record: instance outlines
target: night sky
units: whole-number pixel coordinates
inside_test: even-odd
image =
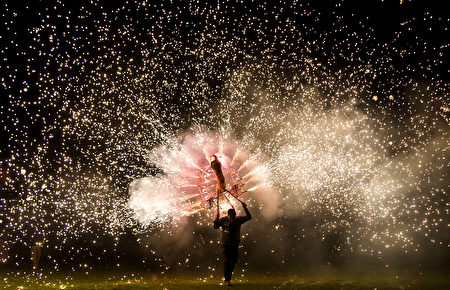
[[[212,229],[214,211],[204,202],[214,191],[200,184],[200,179],[215,187],[208,164],[210,155],[219,153],[226,170],[236,172],[246,187],[239,192],[255,218],[242,227],[241,264],[250,271],[295,270],[323,265],[339,268],[364,267],[440,268],[450,259],[448,178],[449,118],[449,13],[433,1],[396,0],[346,1],[213,1],[8,1],[0,3],[0,263],[2,269],[30,269],[30,246],[42,243],[41,269],[54,271],[137,268],[153,271],[192,270],[208,274],[220,273],[220,232]],[[222,212],[231,206],[222,198]],[[242,213],[239,204],[231,197],[233,205]],[[227,186],[233,185],[231,175],[227,177]]]

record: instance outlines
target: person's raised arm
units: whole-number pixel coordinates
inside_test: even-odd
[[[241,203],[242,205],[246,214],[245,219],[245,221],[251,220],[252,218],[252,217],[247,207],[246,203],[242,202]]]

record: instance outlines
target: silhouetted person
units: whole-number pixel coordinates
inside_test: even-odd
[[[247,216],[236,216],[236,212],[233,208],[228,210],[228,215],[219,219],[220,214],[218,205],[217,209],[217,213],[216,217],[214,221],[214,228],[217,229],[222,226],[222,244],[224,256],[224,270],[225,284],[230,287],[231,283],[231,278],[233,270],[237,261],[238,255],[238,249],[240,241],[240,231],[241,225],[252,218],[246,204],[242,202],[242,205]]]
[[[36,242],[31,248],[31,257],[33,268],[33,270],[36,270],[38,266],[41,255],[41,250],[43,246],[41,242]]]

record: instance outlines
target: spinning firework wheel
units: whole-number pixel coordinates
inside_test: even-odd
[[[205,209],[211,209],[216,207],[218,201],[220,205],[221,204],[228,204],[232,207],[234,207],[231,201],[234,198],[238,200],[246,191],[244,188],[244,183],[237,170],[230,166],[223,166],[226,183],[226,187],[225,191],[217,196],[216,189],[217,181],[214,173],[212,168],[209,165],[197,170],[200,180],[197,186],[202,200],[200,205]]]

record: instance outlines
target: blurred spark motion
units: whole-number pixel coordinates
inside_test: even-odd
[[[0,239],[7,247],[17,243],[27,245],[35,238],[56,240],[57,247],[85,234],[118,236],[131,227],[136,233],[159,232],[170,233],[187,218],[195,220],[199,226],[207,226],[214,214],[213,194],[217,183],[209,164],[210,156],[217,153],[223,164],[228,191],[220,198],[221,211],[239,205],[232,192],[233,185],[258,218],[266,222],[279,219],[305,221],[288,235],[300,241],[306,235],[301,228],[309,220],[311,236],[323,241],[338,235],[332,250],[380,256],[389,248],[409,253],[420,252],[425,246],[449,247],[448,235],[449,215],[448,182],[449,144],[448,51],[448,18],[438,17],[426,11],[418,17],[405,16],[387,33],[378,31],[372,18],[354,14],[345,0],[324,9],[311,1],[273,2],[249,1],[209,4],[198,1],[128,1],[118,6],[107,1],[82,1],[76,4],[53,0],[45,4],[35,0],[23,4],[2,2],[0,12],[1,145],[0,149],[2,194],[0,201]],[[410,7],[403,4],[397,11]],[[278,225],[272,232],[284,229]]]

